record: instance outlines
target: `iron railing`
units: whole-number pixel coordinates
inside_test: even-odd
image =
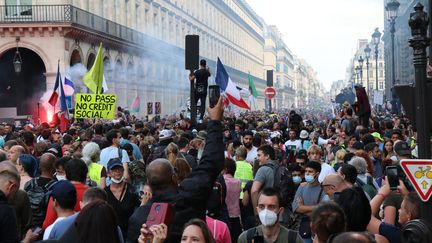
[[[77,26],[90,29],[97,32],[124,40],[133,43],[143,43],[144,39],[147,38],[143,33],[117,23],[71,5],[0,5],[0,24],[8,24],[12,23],[16,24],[25,23],[68,23]]]

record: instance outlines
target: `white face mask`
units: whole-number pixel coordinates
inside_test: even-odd
[[[56,179],[59,181],[64,180],[66,180],[66,176],[64,175],[56,175]]]
[[[261,222],[264,226],[272,226],[276,223],[277,219],[278,218],[276,213],[270,210],[266,209],[265,209],[259,212],[259,218]]]
[[[119,180],[112,178],[111,179],[112,182],[116,184],[119,184],[123,182],[125,178],[124,177],[123,175]]]

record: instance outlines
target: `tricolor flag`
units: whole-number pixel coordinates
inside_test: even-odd
[[[67,107],[66,96],[64,91],[63,84],[64,83],[60,82],[60,121],[59,128],[62,133],[66,132],[69,122],[69,112]],[[57,75],[60,76],[60,74]]]
[[[138,95],[137,95],[133,103],[132,103],[130,112],[133,112],[138,113],[140,109],[140,99]]]
[[[74,84],[71,77],[69,75],[65,75],[64,82],[64,91],[67,96],[72,96],[74,92],[75,88]]]
[[[53,92],[51,96],[48,101],[48,103],[55,107],[56,104],[59,96],[57,92],[57,90],[59,86],[61,81],[59,67],[59,62],[58,64],[58,68],[57,72],[56,81],[55,83]]]
[[[225,69],[219,58],[217,60],[217,69],[215,81],[223,92],[230,102],[232,104],[245,109],[250,109],[246,102],[241,98],[240,92],[237,88],[237,86],[233,83]]]

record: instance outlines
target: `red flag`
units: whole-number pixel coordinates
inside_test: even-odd
[[[65,112],[61,112],[60,118],[59,131],[63,133],[67,131],[69,123],[69,121],[65,114],[67,111]]]
[[[52,105],[53,106],[55,106],[57,102],[58,98],[58,93],[55,91],[54,90],[49,100],[48,99],[48,103]]]

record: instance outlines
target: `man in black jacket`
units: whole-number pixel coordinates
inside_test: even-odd
[[[224,160],[224,146],[222,142],[222,133],[223,105],[222,98],[220,98],[218,104],[213,108],[208,109],[210,120],[207,129],[207,138],[205,148],[200,163],[182,182],[178,187],[177,184],[174,169],[168,160],[164,159],[156,159],[149,164],[146,170],[148,181],[153,193],[153,197],[143,206],[139,207],[129,219],[128,238],[128,242],[136,242],[138,238],[142,224],[146,222],[151,206],[153,202],[167,202],[173,204],[175,214],[172,222],[169,226],[168,239],[164,242],[180,242],[184,224],[191,219],[196,218],[205,219],[206,201],[212,189],[213,184],[223,168]]]

